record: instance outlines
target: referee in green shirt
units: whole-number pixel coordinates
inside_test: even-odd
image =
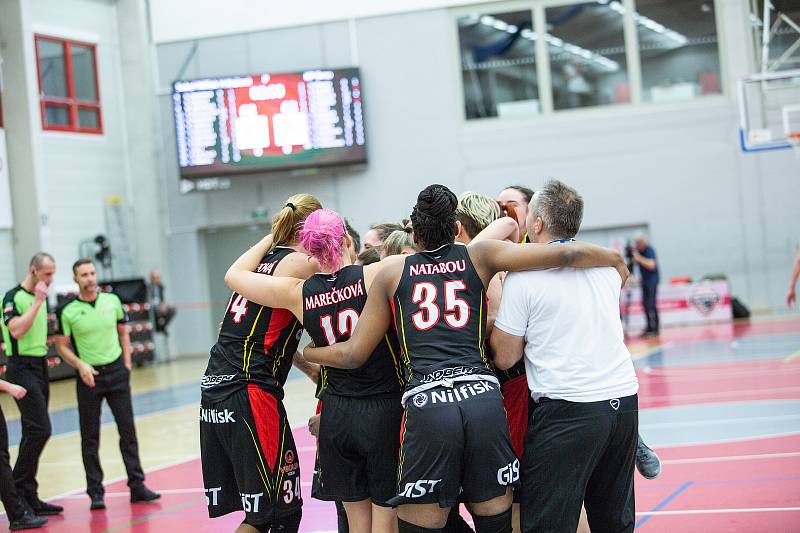
[[[5,294],[3,301],[2,331],[6,349],[7,361],[6,380],[27,389],[27,394],[16,402],[21,414],[21,437],[18,456],[13,471],[14,484],[20,496],[36,515],[52,515],[62,513],[63,507],[39,500],[36,477],[41,454],[51,434],[51,425],[48,413],[49,387],[47,352],[47,338],[48,334],[46,298],[48,288],[54,277],[56,266],[52,256],[40,251],[31,258],[28,272],[24,280]]]
[[[127,474],[131,502],[153,501],[161,496],[146,487],[144,483],[145,476],[140,463],[130,390],[131,348],[125,313],[120,300],[114,293],[98,292],[95,264],[89,259],[79,259],[73,266],[74,281],[79,285],[79,295],[63,304],[58,311],[59,335],[56,339],[56,347],[61,357],[78,371],[80,377],[76,381],[83,461],[87,480],[87,492],[91,499],[91,509],[104,509],[103,474],[99,459],[99,449],[101,406],[105,397],[115,419],[120,439],[120,449]]]

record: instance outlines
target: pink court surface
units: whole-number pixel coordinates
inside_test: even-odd
[[[640,381],[640,429],[643,437],[663,459],[663,475],[649,482],[636,474],[637,532],[800,532],[800,316],[786,316],[754,320],[750,322],[665,330],[658,342],[630,341]],[[187,457],[184,461],[148,471],[148,484],[164,494],[158,504],[130,505],[125,481],[107,485],[107,511],[90,513],[86,496],[80,492],[53,500],[67,507],[63,517],[52,517],[47,532],[231,532],[242,519],[238,514],[211,521],[207,518],[198,457]],[[334,506],[309,498],[315,441],[303,426],[295,430],[302,468],[304,503],[302,533],[336,531]],[[4,515],[0,520],[0,528],[8,527]]]

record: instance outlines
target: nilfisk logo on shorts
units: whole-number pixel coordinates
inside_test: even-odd
[[[212,506],[218,506],[218,496],[221,491],[221,487],[214,487],[212,488],[207,488],[203,490],[205,490],[205,494],[207,505]]]
[[[464,382],[459,386],[451,388],[444,388],[430,391],[420,392],[412,397],[412,403],[419,408],[424,407],[430,400],[431,405],[439,403],[448,403],[459,402],[488,391],[495,390],[494,386],[488,382],[478,381],[480,382]]]
[[[476,369],[472,367],[461,367],[447,368],[433,371],[422,377],[419,381],[420,384],[424,384],[431,383],[462,376],[471,375],[476,373]]]
[[[211,388],[225,382],[233,380],[237,376],[234,374],[230,375],[207,375],[202,377],[201,384],[201,388],[205,389],[207,388]]]
[[[400,496],[411,498],[419,498],[433,492],[436,485],[442,481],[440,478],[435,480],[420,480],[413,483],[406,483],[404,490],[400,494]]]
[[[260,500],[264,493],[248,494],[244,493],[240,493],[242,504],[243,511],[256,513],[260,511]]]
[[[520,476],[519,470],[520,468],[519,460],[516,458],[513,462],[497,470],[497,480],[500,485],[507,486],[512,484],[519,480]]]
[[[233,418],[234,412],[228,409],[221,410],[201,408],[200,413],[200,419],[202,422],[219,424],[230,423],[235,423],[235,419]]]

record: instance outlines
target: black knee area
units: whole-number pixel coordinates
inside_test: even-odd
[[[293,513],[279,518],[273,519],[271,533],[298,533],[302,515],[302,511],[300,507]]]
[[[510,507],[507,511],[493,516],[485,516],[473,515],[473,519],[476,533],[512,533],[512,511]]]
[[[443,533],[474,533],[473,530],[460,514],[459,511],[459,506],[455,506],[451,508],[446,525],[443,529]]]
[[[254,523],[251,519],[246,518],[242,523],[254,528],[260,533],[269,533],[270,527],[270,522],[262,523]]]
[[[337,517],[338,533],[349,533],[349,524],[347,518],[346,512],[343,503],[340,501],[336,501],[335,504],[337,513]]]
[[[427,528],[408,523],[398,517],[398,527],[399,533],[443,533],[444,530],[440,528]]]

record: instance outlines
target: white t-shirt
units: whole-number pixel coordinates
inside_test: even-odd
[[[525,338],[525,363],[528,385],[534,399],[542,397],[578,402],[593,402],[634,395],[638,390],[638,382],[628,349],[624,344],[619,305],[621,278],[615,269],[609,267],[586,269],[567,268],[509,273],[505,279],[500,307],[495,326],[504,332]]]

